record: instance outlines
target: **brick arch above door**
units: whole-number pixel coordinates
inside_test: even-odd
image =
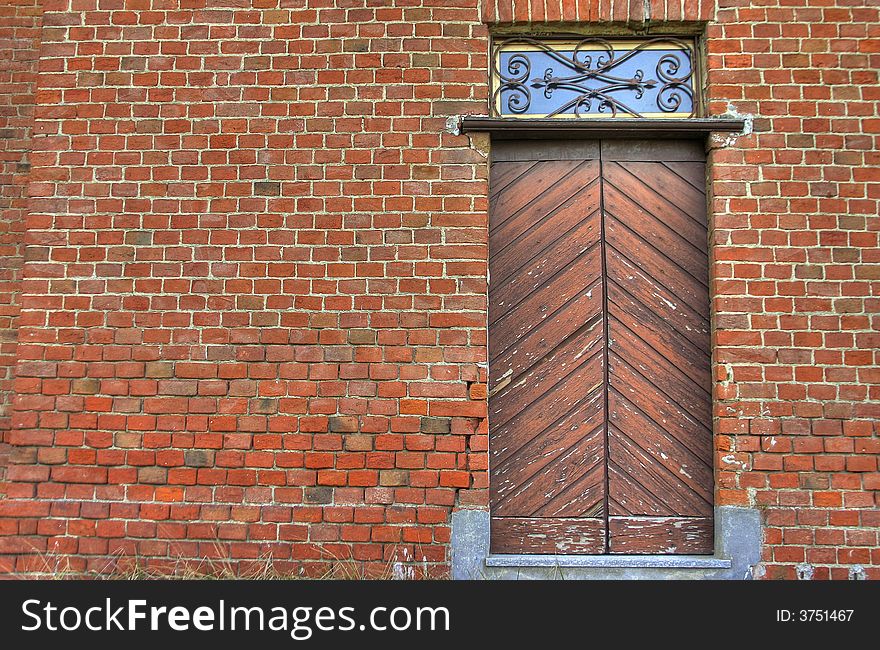
[[[482,21],[489,24],[526,23],[607,23],[611,22],[634,23],[706,22],[714,17],[716,2],[711,0],[488,0],[482,0]]]

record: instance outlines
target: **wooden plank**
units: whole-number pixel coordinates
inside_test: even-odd
[[[537,164],[535,161],[526,161],[524,162],[514,162],[494,164],[491,169],[491,178],[490,199],[494,200],[500,192],[501,192],[516,180],[521,177]]]
[[[566,177],[569,171],[580,165],[581,161],[561,161],[557,162],[539,162],[526,174],[519,177],[498,194],[490,203],[490,230],[494,229],[496,225],[520,210],[532,201],[539,195]]]
[[[618,332],[624,333],[627,329],[630,336],[639,338],[646,343],[648,347],[668,361],[672,366],[685,375],[698,387],[709,390],[710,364],[708,347],[696,345],[628,295],[620,291],[615,291],[607,306],[609,316],[615,318],[620,325],[609,332],[610,346],[615,347]]]
[[[664,165],[669,168],[692,185],[696,189],[705,196],[706,192],[707,182],[706,166],[704,162],[684,162],[664,161]]]
[[[510,494],[561,455],[572,445],[604,423],[604,392],[597,390],[568,413],[542,432],[533,432],[531,439],[525,436],[517,441],[500,439],[495,436],[490,454],[490,465],[493,479],[490,485],[491,499],[496,503]]]
[[[710,423],[698,421],[679,405],[672,400],[655,384],[636,373],[627,364],[620,364],[615,367],[614,373],[609,376],[609,389],[616,392],[641,411],[643,415],[655,423],[698,456],[707,462],[711,462],[711,452],[709,446],[711,435]]]
[[[627,554],[659,553],[670,554],[711,554],[713,550],[713,522],[711,517],[611,517],[609,521],[610,553]]]
[[[689,274],[680,272],[675,264],[641,239],[629,236],[624,226],[614,219],[607,219],[605,223],[606,246],[605,251],[609,266],[615,262],[614,257],[621,265],[630,264],[636,266],[657,283],[668,289],[708,321],[709,317],[708,288]],[[615,274],[614,279],[620,283],[626,281]]]
[[[552,246],[542,246],[540,240],[542,234],[538,232],[531,233],[529,239],[535,243],[534,249],[519,257],[526,258],[534,251],[539,252],[506,277],[496,282],[490,280],[489,291],[489,299],[493,309],[490,317],[493,322],[521,303],[524,298],[530,295],[564,268],[571,265],[577,257],[600,245],[599,238],[600,226],[597,211],[580,226],[576,227],[560,236]],[[599,278],[599,269],[584,269],[585,279],[593,282]]]
[[[640,515],[665,516],[672,516],[676,514],[673,508],[660,501],[657,496],[652,493],[649,486],[642,485],[643,476],[639,476],[639,480],[635,480],[630,474],[631,468],[618,466],[616,462],[609,460],[608,465],[608,476],[609,514],[622,515],[636,514]]]
[[[606,490],[606,466],[604,460],[604,451],[601,432],[594,432],[595,437],[586,452],[579,448],[574,451],[575,454],[584,454],[591,461],[595,459],[595,465],[584,462],[578,465],[577,471],[568,476],[563,475],[565,486],[554,485],[552,491],[548,491],[546,504],[540,507],[535,514],[543,517],[604,516],[604,501]]]
[[[542,464],[536,471],[525,458],[515,457],[515,463],[507,465],[515,471],[506,475],[504,466],[495,474],[497,489],[492,491],[491,511],[498,516],[540,516],[545,517],[578,516],[602,504],[604,500],[605,486],[603,414],[600,410],[585,420],[582,416],[574,428],[566,426],[563,452],[555,455],[547,462]]]
[[[710,553],[713,495],[709,310],[704,157],[700,144],[667,141],[663,143],[623,142],[608,144],[557,142],[493,145],[492,185],[496,193],[490,205],[489,353],[490,502],[493,552],[546,553]],[[606,524],[613,521],[610,550],[605,548]],[[604,153],[601,180],[595,153]],[[577,523],[588,522],[593,539]]]
[[[708,351],[710,338],[709,321],[704,315],[708,309],[708,291],[704,299],[700,301],[699,310],[695,309],[653,277],[649,276],[627,259],[616,254],[606,252],[606,263],[608,270],[609,298],[621,292],[639,302],[654,313],[699,348]],[[691,297],[696,301],[696,295]]]
[[[609,495],[625,508],[623,512],[613,511],[609,514],[708,516],[712,514],[712,505],[697,493],[673,471],[657,461],[632,439],[637,438],[644,444],[641,432],[635,432],[631,437],[612,424],[608,431]],[[646,496],[636,503],[626,500],[631,485],[637,485]]]
[[[617,117],[612,119],[604,118],[535,118],[513,117],[502,118],[472,115],[464,115],[461,121],[461,132],[478,132],[491,133],[493,148],[505,140],[541,139],[610,138],[642,139],[659,138],[692,138],[704,143],[708,134],[712,132],[742,132],[745,120],[713,117],[681,119],[677,118],[635,118]]]
[[[707,405],[710,400],[712,387],[708,364],[700,375],[693,369],[682,368],[679,364],[689,362],[687,356],[660,351],[652,343],[637,335],[631,328],[638,329],[639,325],[628,320],[626,315],[620,313],[615,305],[610,305],[609,334],[611,355],[622,360],[649,382],[659,388],[677,404],[681,405],[699,421],[708,423],[711,419],[711,410]],[[611,368],[612,375],[618,370],[616,365]]]
[[[641,207],[645,208],[661,219],[673,230],[692,243],[705,254],[706,250],[706,196],[683,178],[661,163],[631,162],[610,162],[605,165],[607,178],[619,188],[618,182],[626,184],[627,194],[631,194],[634,186],[654,194],[653,200],[650,205],[638,201]],[[623,174],[628,174],[632,177],[628,179]]]
[[[499,206],[493,210],[490,220],[490,246],[499,252],[510,246],[523,241],[523,235],[544,220],[553,220],[557,225],[557,235],[567,230],[592,214],[599,206],[598,163],[589,162],[568,171],[561,170],[565,175],[551,186],[540,192],[535,193],[531,201],[513,213],[507,213],[503,200],[510,190],[503,192],[498,201]],[[562,214],[557,218],[553,218],[559,210]]]
[[[590,362],[596,354],[601,354],[603,345],[603,330],[601,320],[597,319],[592,325],[583,328],[554,348],[546,355],[527,368],[517,373],[511,372],[508,376],[511,382],[503,384],[496,382],[493,387],[493,398],[490,414],[496,426],[506,421],[509,415],[527,408],[546,392],[553,389],[561,379],[579,367]]]
[[[517,449],[575,409],[578,405],[590,400],[594,391],[601,390],[603,379],[602,367],[604,359],[602,355],[594,355],[587,363],[579,367],[554,385],[552,390],[546,392],[526,409],[515,411],[512,415],[505,413],[496,414],[495,419],[508,418],[501,424],[493,423],[493,417],[490,413],[490,446],[495,449],[499,461],[503,460],[508,452]]]
[[[590,248],[578,258],[570,266],[554,276],[538,290],[529,295],[518,304],[516,308],[495,319],[495,309],[490,308],[490,326],[495,328],[490,347],[491,356],[495,358],[534,330],[560,316],[565,317],[567,311],[575,309],[572,303],[585,298],[589,301],[595,300],[594,295],[601,297],[601,287],[598,279],[591,279],[587,269],[599,263],[600,255],[598,248]],[[572,332],[586,320],[569,324],[568,332]],[[552,342],[542,338],[541,347],[546,349],[552,348]],[[593,313],[594,306],[587,314]]]
[[[557,140],[549,139],[539,141],[493,142],[490,155],[493,162],[509,161],[560,160],[599,160],[599,142],[595,140]]]
[[[599,554],[605,552],[605,521],[601,518],[574,518],[570,519],[550,518],[506,518],[492,517],[490,525],[490,551],[494,553],[555,554]]]
[[[492,395],[501,395],[504,386],[516,383],[523,374],[555,349],[551,343],[576,337],[582,346],[577,352],[579,359],[592,357],[596,347],[604,344],[604,326],[601,316],[601,286],[597,283],[592,291],[587,292],[571,303],[569,309],[555,316],[502,353],[492,358],[490,365],[490,376],[489,389]],[[490,358],[494,353],[494,342],[490,340]]]
[[[658,162],[677,161],[705,162],[705,144],[697,140],[635,140],[603,140],[601,144],[601,156],[603,161],[654,161]]]
[[[490,292],[502,287],[529,262],[539,257],[553,257],[557,244],[560,248],[560,254],[570,258],[572,253],[584,252],[588,248],[599,243],[600,225],[598,192],[593,189],[587,188],[588,198],[583,205],[573,204],[564,206],[548,217],[533,225],[526,236],[509,246],[494,245],[490,240],[490,275],[489,280]],[[588,270],[592,277],[599,277],[600,268]],[[576,241],[565,241],[572,238]]]
[[[654,218],[638,206],[629,197],[625,197],[616,189],[606,185],[605,195],[606,199],[606,229],[611,221],[616,221],[623,225],[615,233],[621,241],[619,250],[625,251],[636,245],[637,240],[650,247],[673,263],[672,268],[682,269],[704,286],[708,286],[708,264],[705,244],[699,249],[700,241],[692,242],[687,240],[660,219]],[[683,230],[688,231],[681,223]],[[705,240],[705,232],[701,238]]]
[[[655,423],[642,415],[639,411],[617,393],[612,391],[609,395],[609,423],[615,431],[626,431],[640,446],[644,455],[670,472],[690,490],[699,496],[702,500],[693,512],[683,512],[678,514],[699,515],[710,515],[713,495],[713,470],[709,464]],[[623,514],[612,511],[610,514]],[[608,435],[610,440],[614,435]]]

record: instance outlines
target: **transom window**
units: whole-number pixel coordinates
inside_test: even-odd
[[[699,108],[695,48],[692,41],[668,37],[637,40],[563,37],[541,40],[520,36],[494,40],[492,51],[492,89],[490,110],[495,117],[557,118],[636,117],[688,118],[698,116]]]

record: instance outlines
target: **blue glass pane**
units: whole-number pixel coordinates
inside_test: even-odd
[[[615,114],[620,117],[651,115],[691,115],[694,110],[691,52],[686,49],[641,49],[631,44],[614,50],[613,60],[608,50],[602,48],[590,49],[580,48],[575,55],[573,47],[556,51],[501,49],[495,75],[496,109],[501,116],[532,115],[546,116],[563,115],[591,116]]]

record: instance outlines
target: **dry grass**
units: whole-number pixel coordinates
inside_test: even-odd
[[[231,560],[225,553],[222,544],[215,543],[215,558],[178,558],[174,560],[159,561],[118,554],[108,559],[104,566],[96,570],[77,570],[71,564],[69,556],[52,551],[34,553],[40,560],[41,567],[24,577],[36,577],[60,580],[85,579],[110,580],[285,580],[306,579],[329,580],[381,580],[423,578],[428,577],[427,566],[419,567],[411,562],[404,564],[396,560],[399,555],[396,550],[390,554],[390,559],[382,564],[358,561],[348,557],[339,557],[328,549],[317,547],[323,559],[314,562],[315,567],[322,567],[317,575],[306,575],[305,566],[300,563],[298,571],[280,570],[270,552],[254,560]],[[286,559],[283,564],[291,564]]]

